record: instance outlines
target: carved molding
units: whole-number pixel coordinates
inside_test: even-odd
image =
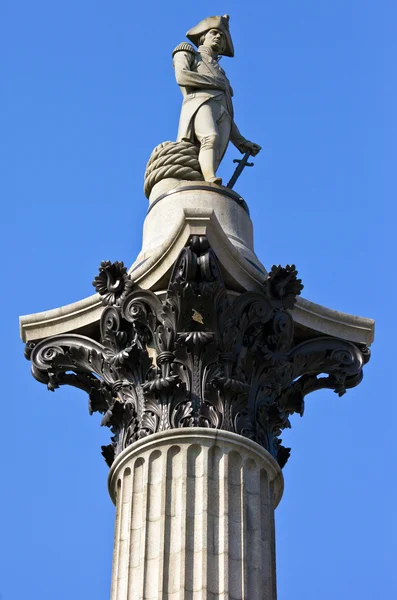
[[[103,413],[102,425],[109,427],[113,434],[110,445],[102,448],[106,462],[111,465],[115,457],[134,441],[159,431],[188,427],[206,427],[235,432],[257,442],[272,454],[283,468],[291,450],[282,446],[280,436],[283,429],[291,427],[289,418],[294,412],[303,415],[305,395],[319,389],[330,388],[340,395],[361,382],[363,365],[369,360],[369,349],[334,337],[318,337],[295,344],[294,325],[290,312],[303,286],[294,266],[273,267],[260,292],[245,292],[232,301],[222,280],[216,257],[205,237],[194,236],[176,261],[165,298],[161,300],[153,293],[132,283],[122,262],[103,262],[93,283],[105,306],[101,319],[101,342],[76,334],[57,335],[27,346],[25,354],[31,360],[33,376],[52,390],[66,384],[81,388],[89,394],[89,411]]]

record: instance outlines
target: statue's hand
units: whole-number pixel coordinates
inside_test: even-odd
[[[256,156],[260,151],[261,150],[261,146],[257,144],[247,140],[245,140],[237,145],[238,150],[242,153],[246,153],[249,150],[252,156]]]

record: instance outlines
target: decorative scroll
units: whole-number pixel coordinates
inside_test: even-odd
[[[280,436],[283,429],[290,427],[290,417],[294,412],[303,415],[305,395],[319,389],[330,388],[340,395],[361,381],[363,365],[369,360],[369,349],[343,340],[325,336],[296,343],[293,322],[290,312],[303,287],[294,266],[273,267],[261,291],[243,293],[234,300],[230,298],[223,282],[217,260],[205,237],[192,237],[189,247],[184,248],[175,264],[167,292],[163,300],[150,291],[141,289],[131,281],[122,262],[103,262],[94,283],[105,307],[100,322],[101,343],[83,336],[70,334],[56,336],[26,347],[26,357],[31,360],[33,376],[52,390],[66,384],[81,388],[89,394],[89,411],[103,413],[102,425],[109,427],[112,433],[111,444],[101,449],[109,466],[122,450],[138,439],[166,429],[189,427],[207,427],[231,431],[254,440],[265,448],[284,466],[291,450],[282,446]]]

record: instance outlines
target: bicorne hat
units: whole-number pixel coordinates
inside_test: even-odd
[[[220,53],[226,56],[233,57],[234,55],[234,49],[229,29],[229,15],[225,15],[223,16],[212,16],[202,20],[199,24],[192,28],[186,33],[186,37],[194,44],[198,47],[200,44],[200,37],[211,29],[218,29],[225,35],[225,47],[224,51]]]

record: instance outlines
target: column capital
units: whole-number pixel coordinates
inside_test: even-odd
[[[274,266],[259,291],[229,292],[224,283],[219,263],[205,236],[192,236],[173,266],[166,291],[155,293],[135,285],[122,262],[103,262],[93,283],[105,307],[101,315],[99,340],[76,334],[57,335],[27,346],[26,355],[32,362],[33,376],[52,390],[67,383],[89,393],[89,411],[103,413],[102,423],[114,433],[110,444],[102,449],[109,467],[122,451],[137,440],[161,431],[197,427],[230,431],[250,439],[265,448],[283,468],[291,452],[281,444],[280,433],[290,426],[289,418],[294,412],[303,415],[305,395],[319,389],[330,388],[340,395],[361,381],[363,365],[369,360],[369,351],[365,346],[337,338],[295,328],[291,313],[303,286],[294,265]]]

